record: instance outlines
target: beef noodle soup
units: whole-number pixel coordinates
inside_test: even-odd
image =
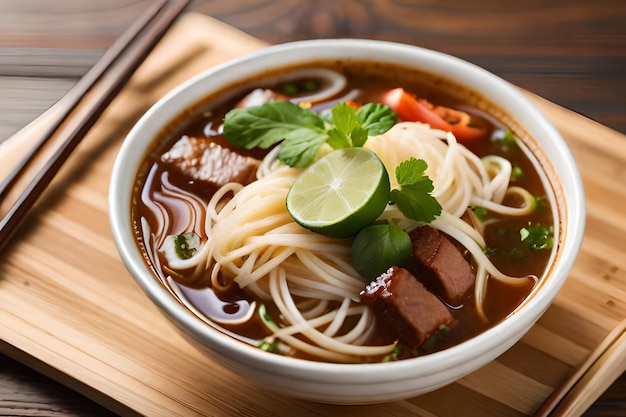
[[[132,214],[137,240],[157,278],[198,318],[234,337],[272,353],[322,361],[346,363],[398,360],[437,351],[464,341],[500,322],[517,308],[538,285],[552,256],[554,222],[549,194],[530,154],[519,137],[523,131],[492,116],[499,112],[477,94],[434,76],[394,65],[346,60],[311,64],[274,73],[223,89],[180,115],[154,141],[137,178]],[[340,178],[324,182],[323,167],[339,176],[362,175],[338,192],[334,189]],[[338,201],[361,198],[356,194],[371,181],[374,185],[360,208],[344,208]],[[348,216],[323,225],[309,218],[345,210]],[[320,203],[310,178],[318,180],[335,203]],[[381,178],[375,180],[364,167],[374,160]],[[366,163],[348,155],[366,156]]]

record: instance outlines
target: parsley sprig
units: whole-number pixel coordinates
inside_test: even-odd
[[[417,159],[413,157],[400,163],[396,168],[396,179],[401,188],[391,190],[391,201],[396,204],[400,210],[407,218],[421,222],[429,223],[442,212],[442,208],[439,203],[431,194],[434,189],[432,181],[425,173],[428,164],[422,159]]]
[[[258,148],[266,149],[281,142],[278,158],[284,164],[294,167],[306,167],[315,160],[321,147],[325,143],[336,149],[351,147],[362,147],[369,136],[375,136],[384,133],[397,123],[398,117],[388,106],[376,103],[368,103],[357,110],[343,102],[337,104],[331,109],[332,119],[326,120],[310,110],[288,101],[277,101],[246,109],[233,109],[226,114],[224,122],[224,135],[233,145],[247,149]]]

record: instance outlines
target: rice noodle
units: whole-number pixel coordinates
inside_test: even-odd
[[[225,288],[234,284],[264,300],[271,300],[278,310],[285,325],[269,337],[269,341],[279,340],[286,345],[321,359],[340,362],[358,362],[359,358],[390,354],[396,345],[370,346],[362,344],[371,330],[373,317],[371,311],[360,303],[359,293],[365,285],[350,263],[350,240],[334,239],[314,233],[297,225],[285,210],[285,198],[290,186],[302,171],[283,166],[276,159],[278,147],[263,160],[257,174],[257,181],[244,187],[233,184],[224,185],[212,198],[205,210],[203,234],[206,238],[201,251],[185,263],[186,268],[196,263],[198,273],[209,274],[213,288]],[[481,159],[457,142],[453,135],[419,123],[400,123],[383,135],[369,138],[365,146],[377,153],[389,172],[392,188],[398,187],[394,174],[396,166],[412,156],[425,160],[428,165],[426,173],[433,181],[434,194],[444,210],[430,225],[455,239],[469,251],[476,266],[475,298],[478,311],[484,318],[483,303],[488,279],[492,278],[514,285],[528,282],[528,277],[511,277],[498,270],[483,252],[485,242],[482,233],[462,218],[470,206],[479,205],[495,212],[519,216],[532,209],[534,202],[527,190],[509,186],[512,165],[503,158],[491,157]],[[396,206],[389,205],[380,217],[394,219],[398,225],[408,231],[420,224],[404,217]],[[509,194],[520,196],[523,203],[520,207],[507,207],[502,203]],[[162,211],[155,202],[153,211]],[[159,225],[159,234],[164,229],[166,225]],[[191,210],[198,210],[195,204],[190,204]],[[192,217],[195,225],[201,217]]]

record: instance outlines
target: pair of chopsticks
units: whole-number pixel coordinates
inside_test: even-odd
[[[39,118],[41,133],[30,152],[23,158],[0,184],[0,203],[7,208],[0,222],[0,252],[4,249],[22,224],[28,212],[51,181],[72,152],[78,145],[110,103],[125,85],[135,71],[187,6],[191,0],[158,0],[123,33],[94,66],[64,97]],[[53,142],[57,144],[49,157],[42,156],[46,151],[50,154],[50,147]]]
[[[580,416],[595,402],[626,369],[626,320],[622,320],[610,333],[568,380],[556,389],[546,400],[533,416],[536,417]]]

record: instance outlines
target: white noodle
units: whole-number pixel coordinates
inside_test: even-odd
[[[262,162],[257,173],[257,181],[244,187],[228,183],[216,193],[206,208],[203,234],[207,238],[201,250],[187,264],[198,263],[198,273],[208,274],[214,288],[224,288],[233,283],[264,300],[271,300],[280,313],[283,326],[267,339],[280,341],[292,348],[325,360],[344,362],[358,362],[359,358],[386,355],[393,351],[395,344],[376,346],[363,345],[373,327],[373,313],[360,303],[359,293],[365,285],[350,263],[350,239],[334,239],[313,233],[297,225],[285,210],[285,198],[290,186],[302,170],[283,166],[277,160],[278,146]],[[445,211],[430,224],[455,239],[469,251],[476,265],[475,297],[478,313],[486,320],[483,305],[488,279],[492,278],[511,284],[528,283],[528,277],[511,277],[499,271],[484,253],[485,243],[482,233],[462,218],[470,206],[480,206],[498,213],[517,215],[526,213],[534,208],[534,199],[526,190],[509,186],[512,164],[500,157],[479,158],[457,141],[453,135],[418,123],[400,123],[383,135],[369,138],[365,146],[376,152],[389,172],[392,188],[398,187],[394,173],[397,165],[411,157],[425,160],[428,165],[426,173],[433,181],[433,193]],[[420,224],[404,217],[395,206],[389,205],[380,219],[394,219],[400,227],[408,231]],[[519,207],[509,207],[502,204],[505,196],[515,194],[524,203]]]

